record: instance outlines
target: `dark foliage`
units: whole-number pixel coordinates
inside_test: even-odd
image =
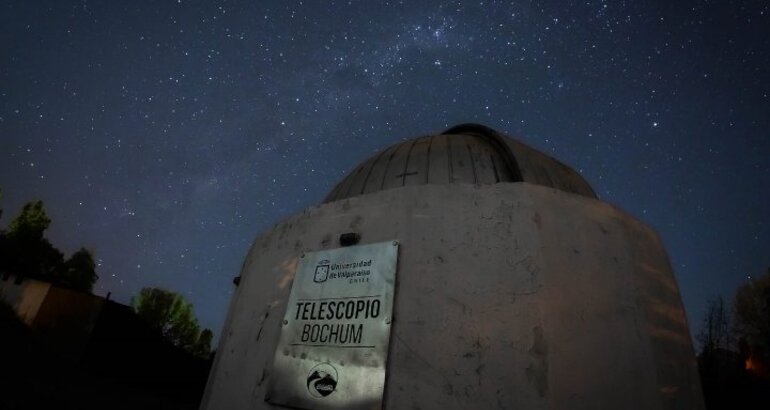
[[[92,291],[93,285],[99,277],[95,271],[96,267],[92,253],[85,248],[81,248],[72,255],[63,265],[58,278],[58,282],[64,286],[73,289]]]
[[[742,347],[747,357],[747,364],[754,372],[767,376],[770,369],[770,268],[765,274],[752,280],[738,289],[735,299],[736,328],[745,343]]]
[[[50,340],[29,328],[15,316],[13,309],[0,303],[0,351],[5,352],[0,373],[0,410],[51,409],[180,410],[198,408],[212,360],[197,358],[164,340],[133,313],[130,307],[107,301],[94,325],[89,342],[81,359],[76,362],[61,357],[50,348]]]
[[[161,333],[165,339],[182,348],[205,359],[209,356],[211,350],[210,343],[214,334],[208,329],[201,330],[194,314],[192,305],[177,293],[158,288],[143,288],[137,296],[131,301],[136,312],[148,325]]]
[[[698,356],[699,371],[707,409],[770,408],[770,378],[767,373],[768,365],[767,359],[768,333],[770,318],[770,272],[762,277],[758,278],[743,286],[737,291],[734,302],[735,312],[730,312],[727,304],[720,298],[710,301],[699,339],[701,343],[701,350]],[[734,317],[735,326],[731,325]]]
[[[0,272],[4,272],[25,277],[48,281],[58,286],[64,287],[75,290],[90,292],[98,278],[92,253],[83,247],[65,261],[63,253],[53,246],[44,235],[51,223],[51,219],[47,216],[42,200],[26,204],[19,215],[10,222],[7,232],[0,230]]]

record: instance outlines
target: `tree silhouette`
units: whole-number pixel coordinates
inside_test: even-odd
[[[96,267],[92,253],[84,247],[76,252],[63,264],[63,268],[60,274],[59,281],[64,286],[75,289],[84,290],[91,292],[94,284],[98,278],[98,276],[95,271]]]
[[[209,329],[205,329],[201,331],[195,344],[193,353],[197,356],[204,358],[208,358],[211,353],[211,344],[213,337],[213,332]]]
[[[63,264],[63,254],[57,249],[43,236],[44,232],[49,226],[51,222],[46,213],[42,201],[26,203],[19,215],[11,221],[7,232],[4,236],[0,250],[0,267],[7,272],[38,278],[50,280],[54,273]]]
[[[732,328],[730,319],[731,315],[728,309],[725,305],[723,298],[721,296],[708,301],[707,313],[701,330],[698,336],[701,346],[701,353],[708,354],[719,349],[729,349],[732,344]]]
[[[755,370],[766,374],[770,366],[770,267],[765,274],[741,286],[738,290],[735,297],[736,325],[738,332],[745,342],[743,348],[747,350],[747,366],[755,366]]]
[[[65,262],[63,254],[48,241],[44,234],[52,222],[46,212],[42,200],[25,204],[21,212],[10,222],[7,232],[0,232],[0,271],[26,277],[39,279],[51,282],[57,285],[77,290],[90,292],[98,277],[95,271],[95,265],[93,256],[91,252],[83,248],[76,252]]]
[[[151,288],[147,287],[142,289],[138,295],[132,299],[132,305],[139,316],[152,327],[160,332],[162,336],[177,346],[202,357],[207,357],[210,352],[210,343],[213,335],[208,328],[201,332],[193,310],[192,304],[186,301],[180,294],[160,288]]]
[[[51,221],[45,211],[42,200],[25,204],[20,214],[10,223],[8,231],[8,236],[13,237],[38,240],[43,238],[43,233],[50,225]]]

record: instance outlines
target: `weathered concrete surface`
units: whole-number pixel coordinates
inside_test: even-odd
[[[26,279],[18,281],[16,275],[2,275],[0,278],[0,300],[11,306],[22,321],[28,325],[32,326],[37,316],[41,306],[46,298],[51,287],[50,283],[34,280]]]
[[[273,409],[264,400],[280,326],[298,258],[303,252],[337,247],[340,233],[360,232],[363,244],[395,239],[401,241],[384,405],[388,409],[422,408],[427,409],[703,409],[693,351],[679,294],[667,257],[655,232],[621,211],[598,200],[526,183],[508,183],[478,186],[464,184],[404,186],[313,207],[279,225],[255,241],[244,264],[241,281],[233,299],[202,405],[203,409]]]

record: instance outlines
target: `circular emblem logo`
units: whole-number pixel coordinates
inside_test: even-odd
[[[318,398],[326,397],[335,391],[337,384],[338,374],[336,369],[330,363],[320,363],[310,370],[307,380],[307,387],[311,396]]]

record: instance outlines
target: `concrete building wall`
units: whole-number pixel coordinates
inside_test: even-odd
[[[51,287],[50,283],[40,281],[31,279],[25,279],[18,282],[16,276],[12,275],[4,275],[0,277],[0,299],[12,307],[20,318],[28,325],[32,326],[40,308],[46,298]]]
[[[11,306],[22,321],[36,332],[52,351],[63,357],[75,361],[79,359],[85,349],[104,302],[104,298],[87,293],[53,286],[51,283],[27,278],[19,281],[15,275],[2,275],[0,279],[0,300]]]
[[[68,359],[75,361],[79,360],[85,350],[96,322],[101,312],[105,299],[88,293],[52,286],[49,290],[45,299],[39,308],[32,326],[50,346],[51,350]]]
[[[694,354],[677,286],[666,254],[656,234],[632,217],[599,200],[526,183],[507,183],[481,186],[471,184],[403,186],[313,207],[279,224],[255,241],[243,266],[241,281],[233,299],[201,407],[205,409],[273,409],[264,399],[286,303],[299,256],[304,252],[338,247],[340,233],[360,232],[362,244],[396,239],[400,241],[394,312],[384,400],[384,408],[464,409],[471,408],[582,409],[610,408],[637,409],[703,409]]]

